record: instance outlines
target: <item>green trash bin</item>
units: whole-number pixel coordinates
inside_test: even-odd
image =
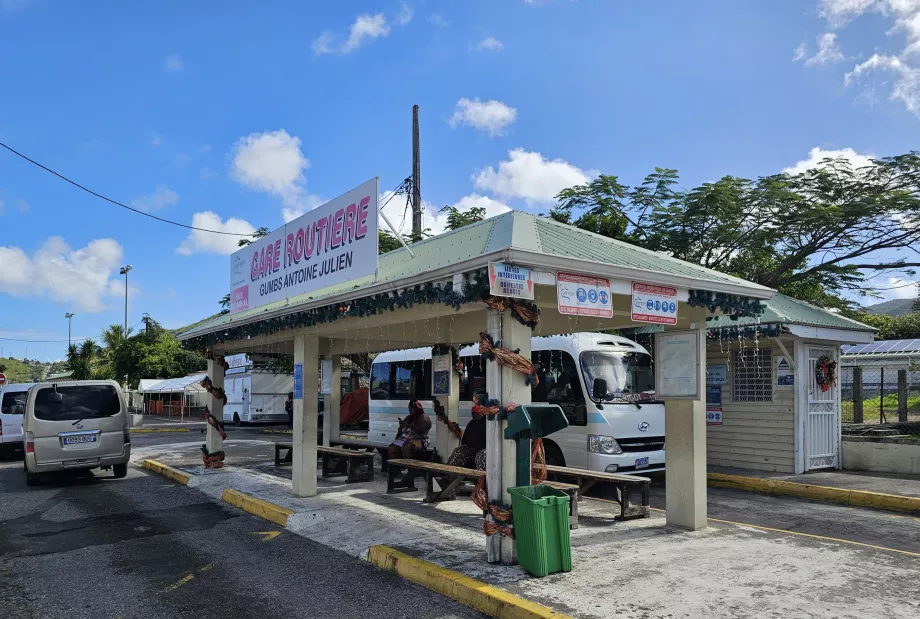
[[[571,571],[571,550],[569,516],[569,496],[563,492],[542,484],[534,486],[520,486],[507,489],[512,498],[515,539],[517,543],[518,563],[534,576],[543,577],[551,573]]]

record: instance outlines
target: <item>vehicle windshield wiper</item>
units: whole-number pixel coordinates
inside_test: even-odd
[[[73,422],[72,426],[75,426],[84,420],[84,418],[81,418],[74,422]]]

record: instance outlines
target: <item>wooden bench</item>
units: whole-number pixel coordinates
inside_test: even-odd
[[[374,477],[373,464],[373,453],[339,448],[318,446],[316,452],[322,456],[321,474],[323,478],[342,476],[347,476],[347,483],[373,481]],[[275,466],[292,463],[293,447],[291,443],[275,443]],[[282,457],[282,451],[288,452]]]
[[[422,471],[426,481],[426,496],[423,502],[430,503],[456,499],[456,488],[464,481],[477,481],[486,475],[485,471],[422,461],[411,459],[394,459],[390,461],[394,466],[389,468],[387,490],[388,494],[417,491],[413,481],[413,486],[396,486],[395,481],[399,468],[403,467],[409,470]],[[567,493],[570,498],[570,528],[574,529],[578,527],[578,495],[579,489],[577,485],[558,482],[544,482],[549,486]],[[434,489],[434,481],[439,478],[449,478],[450,482],[438,492]]]
[[[620,515],[615,518],[619,520],[626,520],[638,518],[649,517],[650,489],[650,479],[643,477],[591,471],[577,468],[554,466],[547,466],[547,470],[550,474],[563,477],[574,478],[579,487],[579,497],[584,497],[586,492],[598,482],[606,482],[615,486],[617,493],[617,501],[620,506]],[[629,498],[637,493],[641,496],[641,504],[637,505],[632,503]]]
[[[381,472],[386,472],[388,469],[388,451],[389,443],[378,442],[359,439],[340,438],[330,440],[330,446],[339,446],[347,449],[362,450],[371,453],[377,451],[381,458]],[[430,461],[433,455],[433,450],[429,449],[420,452],[416,452],[416,459],[426,461]]]

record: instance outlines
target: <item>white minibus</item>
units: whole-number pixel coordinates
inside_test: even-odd
[[[544,439],[548,463],[603,472],[628,473],[661,471],[665,463],[664,404],[654,399],[654,376],[651,357],[645,348],[626,338],[597,333],[578,334],[532,338],[532,358],[541,381],[532,390],[532,402],[556,404],[562,408],[569,422],[569,427]],[[406,416],[409,399],[421,399],[425,411],[432,417],[431,444],[440,428],[431,406],[431,348],[383,352],[374,359],[371,378],[369,440],[376,443],[388,443],[394,440],[399,418]],[[460,403],[459,424],[463,428],[471,418],[472,395],[486,391],[485,367],[476,345],[459,350],[466,369],[460,381]],[[606,381],[606,394],[593,392]]]

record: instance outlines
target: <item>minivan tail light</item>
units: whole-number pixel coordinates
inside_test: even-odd
[[[28,455],[28,453],[34,453],[34,434],[31,432],[25,432],[25,451]]]
[[[131,443],[130,434],[130,425],[126,422],[123,427],[123,441],[126,445]]]

